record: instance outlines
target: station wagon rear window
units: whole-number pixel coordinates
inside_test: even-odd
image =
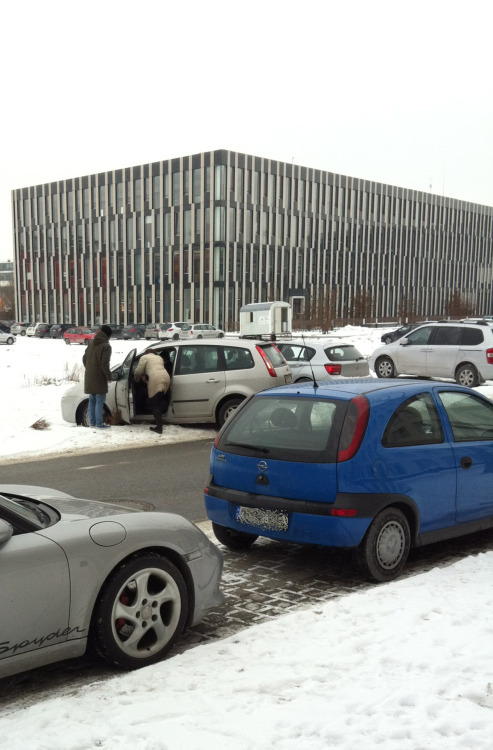
[[[242,455],[258,455],[280,460],[319,463],[336,461],[340,433],[343,420],[349,402],[329,399],[265,396],[251,399],[232,422],[227,426],[219,439],[218,448],[226,452]]]

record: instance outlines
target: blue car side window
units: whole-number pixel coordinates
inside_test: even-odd
[[[443,392],[439,394],[448,417],[455,442],[480,441],[493,441],[493,405],[471,394],[465,393]]]
[[[394,413],[388,423],[383,436],[382,443],[383,447],[388,448],[435,444],[444,441],[443,432],[438,412],[430,394],[422,394],[413,397],[404,402]]]

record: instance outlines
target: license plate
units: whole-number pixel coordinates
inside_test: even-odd
[[[258,529],[270,531],[287,531],[288,527],[288,514],[283,511],[240,506],[237,505],[235,517],[237,522],[254,527]]]
[[[292,381],[292,374],[287,374],[283,377],[285,378],[285,383],[291,383]]]

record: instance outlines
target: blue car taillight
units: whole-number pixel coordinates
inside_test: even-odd
[[[370,412],[369,403],[365,396],[360,395],[353,398],[349,404],[342,429],[339,443],[338,462],[343,462],[352,458],[357,452],[362,442],[367,426]]]

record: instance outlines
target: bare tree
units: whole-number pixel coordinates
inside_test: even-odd
[[[408,322],[414,322],[417,316],[416,313],[416,303],[414,299],[410,299],[406,292],[402,292],[401,297],[400,303],[397,310],[398,315],[402,323]]]
[[[15,301],[14,284],[8,284],[0,287],[0,319],[11,319],[15,318]]]
[[[469,303],[462,299],[461,293],[457,289],[445,303],[445,314],[450,317],[455,318],[467,317],[474,314],[474,307]]]
[[[335,293],[329,293],[328,297],[321,297],[307,302],[306,309],[306,326],[308,329],[313,328],[320,328],[324,334],[331,330],[334,322],[336,309],[335,304]]]
[[[367,290],[360,288],[356,292],[353,298],[352,304],[350,308],[348,317],[354,321],[354,323],[362,323],[363,320],[371,316],[372,304],[371,296]]]

